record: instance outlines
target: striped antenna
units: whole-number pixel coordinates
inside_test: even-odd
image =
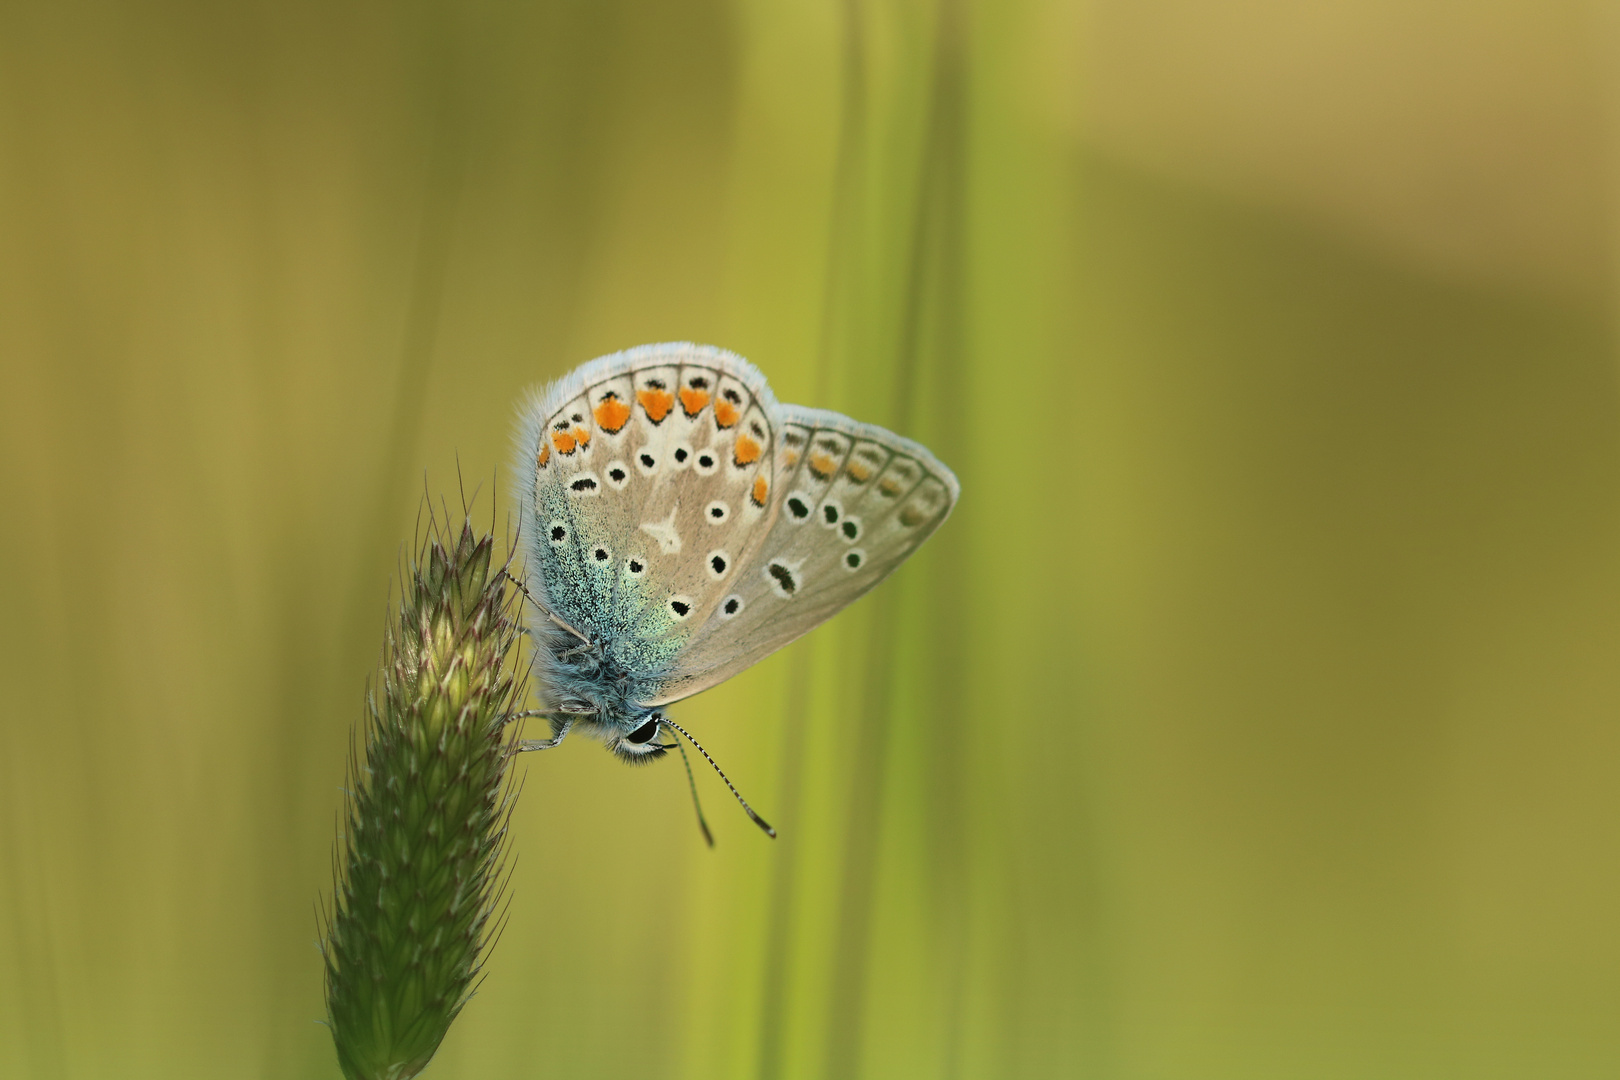
[[[665,716],[661,721],[682,736],[696,748],[706,759],[725,783],[750,818],[772,839],[776,838],[776,831],[754,811],[707,751],[683,728]],[[693,787],[695,798],[695,781]],[[699,812],[701,822],[701,809]]]

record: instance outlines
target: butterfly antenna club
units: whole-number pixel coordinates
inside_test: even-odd
[[[699,751],[714,769],[751,819],[757,825],[772,839],[776,838],[776,831],[753,810],[712,757],[691,734],[679,725],[666,717],[661,721],[681,735]],[[701,823],[701,810],[699,812]]]

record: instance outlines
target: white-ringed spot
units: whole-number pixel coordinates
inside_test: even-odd
[[[798,575],[798,563],[790,564],[780,560],[773,560],[763,569],[764,577],[775,594],[784,599],[791,599],[802,585]]]
[[[628,468],[624,462],[616,460],[608,465],[605,471],[605,481],[610,488],[622,491],[628,486],[630,477]]]
[[[723,619],[733,618],[742,611],[744,603],[740,595],[732,594],[722,602],[718,610],[719,616]]]
[[[717,581],[724,579],[731,567],[731,560],[729,554],[723,550],[716,550],[710,552],[706,557],[706,571],[712,579]]]
[[[720,500],[715,500],[706,507],[704,513],[705,520],[712,525],[722,524],[729,519],[730,513],[729,505],[725,502]]]

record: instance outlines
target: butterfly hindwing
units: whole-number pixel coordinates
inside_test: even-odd
[[[532,486],[519,492],[528,552],[544,601],[559,617],[608,649],[608,655],[629,670],[650,674],[666,669],[721,599],[722,587],[763,538],[776,459],[769,417],[775,406],[762,376],[745,361],[721,350],[691,345],[661,345],[632,350],[590,362],[550,387],[525,408],[519,439],[520,466],[534,478]]]

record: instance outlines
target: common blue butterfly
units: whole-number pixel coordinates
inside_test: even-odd
[[[664,707],[714,686],[818,626],[886,577],[946,519],[959,495],[958,479],[921,444],[829,411],[778,403],[759,370],[734,353],[704,345],[668,343],[644,346],[592,360],[535,394],[522,408],[517,443],[521,533],[529,571],[528,592],[542,615],[532,621],[534,666],[546,707],[530,713],[550,720],[553,738],[524,742],[523,750],[553,747],[577,727],[627,762],[650,762],[680,744],[661,741],[667,731],[695,740],[668,716]],[[753,820],[775,835],[731,787]]]

